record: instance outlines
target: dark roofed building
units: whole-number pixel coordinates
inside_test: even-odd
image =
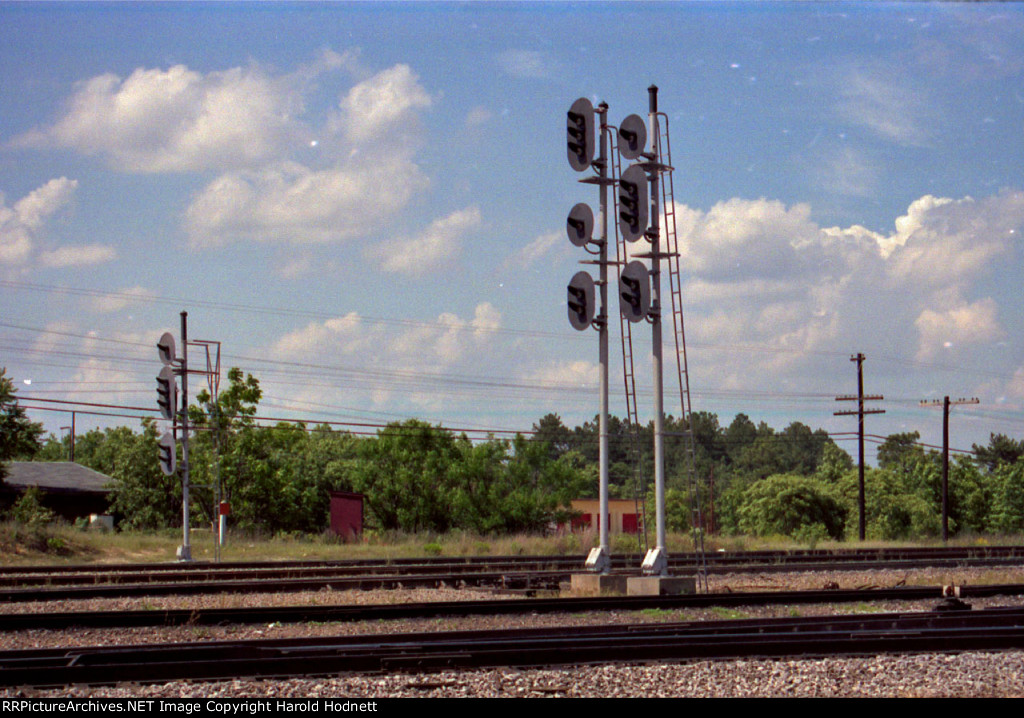
[[[92,514],[105,514],[109,512],[109,494],[115,479],[79,464],[68,462],[22,462],[14,461],[6,464],[7,475],[0,487],[4,505],[11,505],[28,487],[36,486],[42,494],[41,503],[69,521]]]

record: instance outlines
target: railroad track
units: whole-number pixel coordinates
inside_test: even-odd
[[[177,680],[219,680],[246,677],[274,678],[333,675],[352,672],[429,671],[503,666],[530,667],[754,657],[862,655],[910,652],[947,652],[1024,649],[1024,608],[1008,608],[968,611],[678,623],[408,634],[149,645],[0,651],[0,686],[58,687],[73,684],[102,685],[124,682],[149,683]]]
[[[441,573],[488,571],[581,569],[585,561],[584,555],[555,556],[512,555],[423,558],[238,562],[183,562],[17,566],[0,567],[0,585],[15,585],[29,581],[74,583],[95,582],[98,575],[106,581],[140,580],[130,577],[163,576],[160,580],[193,578],[207,580],[245,573],[257,578],[291,578],[306,575],[343,575]],[[811,550],[709,552],[704,559],[711,567],[733,567],[805,564],[834,564],[918,561],[978,561],[1008,559],[1024,559],[1024,545],[957,548],[942,547]],[[613,569],[628,570],[641,567],[642,554],[619,554],[611,557]],[[692,553],[679,553],[670,556],[670,567],[692,567],[697,559]]]
[[[579,598],[545,598],[407,603],[401,604],[286,606],[110,611],[20,613],[0,614],[0,631],[41,630],[62,630],[77,628],[152,627],[179,625],[218,625],[313,622],[321,623],[497,615],[573,613],[610,611],[673,610],[720,607],[849,603],[888,601],[943,600],[943,588],[936,586],[897,587],[849,590],[817,590],[695,594],[672,596],[614,596]],[[963,586],[958,589],[962,598],[982,598],[1024,595],[1024,584]]]
[[[185,565],[181,564],[103,565],[56,567],[9,567],[0,571],[0,602],[129,596],[143,596],[225,592],[308,591],[329,587],[340,590],[409,587],[478,586],[531,590],[552,589],[582,569],[583,557],[479,557],[385,561],[355,561]],[[1024,546],[1008,546],[967,549],[882,549],[843,551],[742,552],[708,554],[707,567],[708,573],[828,571],[889,569],[904,570],[928,567],[992,567],[1024,565]],[[642,556],[623,556],[614,558],[613,571],[638,572]],[[679,555],[670,562],[670,571],[686,574],[694,570],[693,556]]]

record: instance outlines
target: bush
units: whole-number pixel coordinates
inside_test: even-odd
[[[640,545],[639,538],[636,534],[620,533],[612,535],[610,549],[615,555],[628,554],[636,554],[640,552]]]
[[[13,506],[11,510],[11,517],[15,522],[33,530],[41,530],[54,520],[54,512],[41,504],[42,494],[38,487],[32,486],[25,490],[22,496]]]
[[[812,525],[806,525],[802,526],[795,531],[793,535],[794,539],[802,544],[806,544],[808,548],[813,550],[819,543],[829,538],[828,532],[825,526],[821,524],[814,524]]]
[[[818,479],[797,475],[774,475],[754,483],[744,491],[737,511],[739,530],[758,536],[782,535],[792,537],[802,528],[820,526],[832,538],[841,539],[845,528],[846,512],[833,488],[828,484]]]

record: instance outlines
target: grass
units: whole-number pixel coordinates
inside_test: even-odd
[[[453,532],[442,535],[367,532],[361,541],[345,543],[330,535],[269,537],[232,532],[219,554],[222,562],[290,560],[398,559],[431,556],[454,557],[520,555],[549,556],[584,556],[597,542],[596,532],[588,532],[544,536],[538,535],[482,536],[467,532]],[[180,529],[151,532],[120,532],[108,533],[80,530],[65,524],[51,524],[37,532],[10,522],[0,524],[0,565],[173,562],[183,538]],[[715,536],[704,539],[707,552],[800,548],[797,542],[782,538],[724,537]],[[197,561],[213,561],[216,555],[210,529],[201,528],[192,530],[190,540],[192,558]],[[942,545],[941,541],[892,543],[876,542],[822,542],[819,548],[851,549],[863,547],[923,546]],[[1020,544],[1021,536],[971,536],[948,542],[950,546],[966,546]],[[687,533],[670,534],[666,543],[669,554],[693,551],[692,537]],[[1013,582],[1001,579],[998,569],[992,571],[992,583]],[[626,541],[622,540],[617,548],[626,548]]]
[[[881,613],[886,611],[886,609],[876,605],[861,602],[850,606],[842,606],[841,604],[840,610],[852,614],[866,614]]]
[[[735,620],[749,618],[749,615],[741,611],[725,607],[714,606],[710,608],[710,612],[717,618],[727,620]]]
[[[227,562],[289,560],[393,559],[432,556],[456,557],[514,555],[585,555],[591,538],[587,533],[562,536],[521,535],[484,537],[466,532],[454,532],[443,535],[431,534],[367,533],[360,542],[343,542],[333,536],[263,536],[229,532],[228,539],[220,551],[220,561]],[[178,547],[183,543],[181,529],[149,532],[120,532],[108,533],[80,530],[67,525],[53,524],[46,527],[42,538],[13,523],[0,524],[0,564],[140,563],[174,561]],[[212,532],[208,529],[194,529],[190,534],[190,548],[193,561],[214,561],[216,553]]]
[[[643,616],[661,621],[669,622],[684,621],[689,620],[686,614],[682,611],[669,609],[650,608],[640,609],[639,613]]]

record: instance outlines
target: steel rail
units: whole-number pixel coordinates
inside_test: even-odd
[[[1024,608],[994,610],[708,622],[411,634],[32,650],[0,652],[0,685],[47,687],[80,684],[147,683],[174,680],[218,680],[245,677],[278,677],[333,675],[346,672],[421,671],[508,666],[526,667],[650,661],[675,661],[753,657],[856,655],[888,653],[1024,649]]]
[[[84,573],[48,575],[37,573],[0,576],[0,602],[47,599],[229,592],[318,590],[322,588],[390,588],[398,586],[476,585],[519,588],[553,588],[581,569],[578,561],[545,559],[536,562],[421,564],[398,566],[370,564],[352,567],[323,566],[268,569],[196,570],[116,573],[99,570]],[[941,553],[886,560],[858,560],[848,555],[835,562],[796,562],[799,557],[775,557],[768,563],[739,559],[708,560],[708,573],[843,571],[888,569],[907,570],[929,567],[961,568],[966,566],[983,567],[1024,566],[1024,555],[1004,551],[1003,556],[953,555]],[[686,572],[692,567],[681,564],[675,567]],[[628,572],[628,568],[615,568],[615,572]]]
[[[36,585],[29,587],[0,589],[0,603],[142,596],[315,591],[324,589],[343,590],[362,590],[425,587],[431,588],[475,586],[533,591],[540,590],[557,590],[560,584],[581,570],[577,568],[552,571],[514,572],[476,572],[414,575],[402,574],[351,576],[347,575],[289,579],[264,579],[128,583],[105,583],[65,586]],[[946,567],[950,568],[1022,566],[1023,559],[982,559],[971,561],[948,559],[935,559],[924,561],[904,561],[828,564],[759,565],[742,567],[708,567],[709,574],[758,572],[756,573],[866,571],[884,569],[908,571],[925,567]]]
[[[409,588],[419,587],[434,588],[457,586],[479,586],[522,589],[557,589],[559,581],[564,579],[570,574],[562,572],[537,572],[522,574],[500,573],[477,573],[461,575],[400,575],[347,577],[324,577],[303,579],[212,581],[130,584],[102,584],[98,585],[18,588],[0,590],[0,603],[87,599],[98,598],[235,593],[255,593],[333,590],[363,590]]]
[[[536,614],[651,610],[680,610],[713,607],[726,607],[893,601],[942,600],[943,590],[938,586],[897,587],[849,590],[782,591],[693,594],[673,596],[656,596],[510,599],[359,605],[278,606],[227,608],[69,612],[11,613],[0,614],[0,632],[36,629],[61,630],[74,628],[147,627],[182,625],[213,625],[316,622],[320,623],[495,615]],[[1007,585],[976,585],[959,587],[962,598],[981,598],[1024,595],[1024,584]]]
[[[130,564],[83,564],[59,566],[35,565],[0,567],[0,580],[40,574],[107,574],[170,573],[183,575],[251,570],[284,571],[295,569],[350,569],[364,572],[397,569],[409,572],[436,572],[440,566],[454,571],[463,568],[500,566],[582,566],[585,556],[564,556],[510,555],[418,558],[289,560],[275,561],[214,563],[199,561],[189,563],[173,562]],[[1024,558],[1024,546],[1005,545],[1001,546],[954,548],[949,547],[848,549],[794,549],[779,551],[712,552],[708,554],[708,561],[720,565],[781,564],[821,562],[853,562],[934,559],[970,560],[992,558]],[[622,569],[641,566],[643,555],[613,555],[613,568]],[[692,554],[680,553],[677,560],[682,568],[693,562]]]

